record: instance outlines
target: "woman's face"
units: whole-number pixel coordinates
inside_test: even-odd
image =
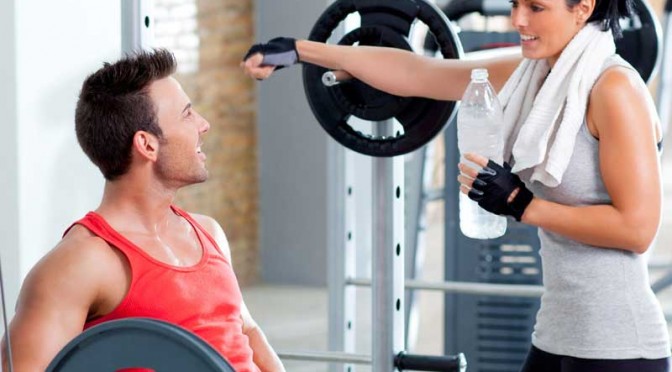
[[[523,57],[531,59],[547,59],[552,67],[556,62],[563,49],[584,25],[592,9],[591,0],[583,0],[572,8],[568,8],[565,0],[510,0],[512,5],[511,18],[512,25],[520,34]]]

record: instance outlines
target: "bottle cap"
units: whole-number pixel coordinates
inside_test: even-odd
[[[478,69],[473,69],[471,72],[471,79],[474,80],[487,80],[489,75],[487,69],[481,68],[476,68]]]

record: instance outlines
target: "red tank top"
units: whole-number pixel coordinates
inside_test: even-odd
[[[198,335],[221,353],[237,372],[259,371],[252,359],[252,353],[247,336],[242,333],[242,320],[240,314],[242,296],[233,269],[221,252],[212,236],[187,213],[173,206],[173,211],[188,221],[195,230],[203,250],[201,261],[191,267],[176,267],[154,259],[115,230],[99,215],[94,212],[90,212],[74,224],[80,224],[119,250],[127,257],[132,273],[130,288],[121,303],[109,314],[85,323],[84,330],[100,323],[116,319],[132,317],[147,317],[163,320],[180,326]]]

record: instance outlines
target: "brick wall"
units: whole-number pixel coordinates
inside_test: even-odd
[[[192,101],[197,111],[211,123],[211,129],[204,138],[203,150],[208,156],[207,164],[210,174],[208,182],[181,190],[176,203],[188,210],[211,216],[221,224],[228,237],[231,248],[235,270],[242,286],[258,280],[258,182],[254,83],[242,73],[238,66],[239,61],[253,41],[253,13],[252,0],[155,0],[154,6],[155,24],[155,45],[166,47],[175,53],[179,64],[177,78]]]

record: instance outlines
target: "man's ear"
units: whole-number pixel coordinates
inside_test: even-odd
[[[148,132],[144,131],[137,131],[133,137],[133,150],[142,158],[146,159],[150,161],[155,161],[158,157],[159,144],[159,140],[157,136]]]

